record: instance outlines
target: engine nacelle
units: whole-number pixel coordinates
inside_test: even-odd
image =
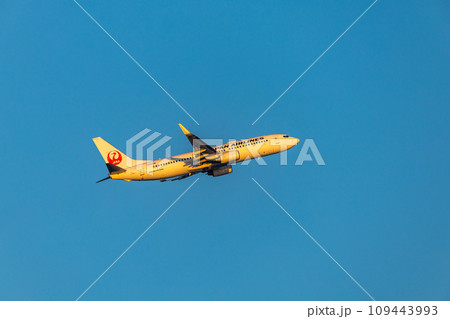
[[[233,151],[223,152],[223,153],[211,155],[206,156],[206,160],[211,161],[222,163],[224,164],[229,163],[233,163],[240,159],[240,156],[239,151],[235,150]]]
[[[232,173],[232,167],[228,165],[226,166],[212,170],[213,171],[208,172],[208,175],[213,175],[211,176],[216,177],[224,175],[231,173]]]

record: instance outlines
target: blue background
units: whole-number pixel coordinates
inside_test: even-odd
[[[380,1],[263,117],[253,126],[249,125],[370,5],[372,1],[218,1],[79,1],[201,124],[197,126],[72,1],[2,1],[0,5],[0,41],[1,143],[0,300],[74,300],[194,181],[194,177],[173,183],[108,181],[94,184],[108,173],[91,137],[101,136],[124,151],[126,140],[146,127],[174,138],[170,142],[174,154],[190,151],[191,147],[176,124],[180,122],[202,138],[242,138],[283,132],[301,139],[313,138],[326,163],[325,167],[312,162],[294,166],[302,144],[288,151],[289,166],[279,166],[279,156],[266,157],[267,166],[237,166],[232,174],[217,178],[202,175],[197,183],[81,300],[369,300],[368,296],[271,201],[252,180],[252,176],[285,207],[376,300],[448,300],[450,296],[449,137],[449,92],[450,6],[448,1]]]

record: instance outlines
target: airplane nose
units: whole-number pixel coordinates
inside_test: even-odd
[[[293,137],[291,137],[289,142],[290,144],[289,148],[291,148],[298,144],[301,141],[297,138]]]

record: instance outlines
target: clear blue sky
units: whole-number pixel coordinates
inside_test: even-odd
[[[293,165],[300,150],[298,146],[289,151],[289,166],[279,166],[279,156],[267,157],[268,166],[236,167],[234,173],[216,179],[205,175],[82,299],[93,300],[369,300],[365,294],[250,179],[258,180],[341,264],[377,300],[450,299],[449,137],[450,7],[448,1],[379,1],[255,126],[250,125],[262,111],[302,73],[369,5],[372,1],[258,1],[251,2],[79,1],[199,122],[198,127],[70,0],[46,1],[3,1],[0,5],[0,65],[2,173],[1,183],[0,260],[0,300],[74,300],[193,182],[194,178],[171,183],[133,183],[108,181],[94,184],[108,172],[91,139],[99,135],[123,150],[126,139],[146,127],[172,137],[173,153],[189,152],[190,146],[176,124],[180,122],[199,136],[207,138],[242,138],[275,133],[314,139],[327,165]]]

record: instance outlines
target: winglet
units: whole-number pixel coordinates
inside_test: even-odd
[[[180,124],[178,124],[181,129],[185,135],[189,135],[191,134],[183,125],[179,123]]]
[[[197,147],[200,146],[200,149],[206,151],[207,153],[214,154],[216,153],[215,149],[214,149],[199,138],[186,129],[183,125],[179,123],[179,126],[185,135],[188,139],[192,146]],[[199,143],[194,146],[194,140],[198,140],[196,141]]]

